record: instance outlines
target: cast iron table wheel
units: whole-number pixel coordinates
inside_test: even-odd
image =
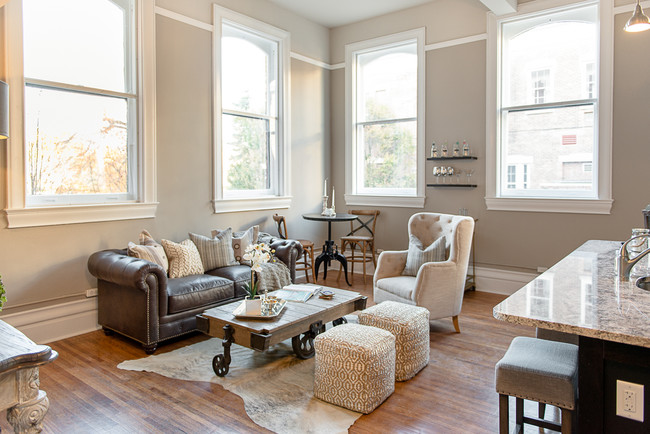
[[[216,375],[220,377],[224,377],[229,371],[229,366],[231,362],[230,349],[231,345],[234,341],[234,329],[228,324],[223,327],[224,331],[224,341],[223,339],[224,354],[219,354],[214,357],[212,362],[212,366],[214,371]]]
[[[295,336],[292,339],[292,347],[297,357],[301,359],[307,359],[312,358],[315,354],[315,349],[313,341],[318,334],[325,331],[325,327],[321,321],[311,324],[309,331],[301,335]]]

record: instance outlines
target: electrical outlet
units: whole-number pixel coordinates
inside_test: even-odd
[[[643,422],[644,420],[644,385],[632,383],[620,380],[617,380],[616,397],[616,415],[638,421]]]
[[[96,288],[91,288],[86,291],[86,296],[87,298],[96,297],[98,294],[98,289]]]

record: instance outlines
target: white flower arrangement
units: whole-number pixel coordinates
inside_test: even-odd
[[[245,289],[249,298],[252,299],[257,295],[257,292],[259,281],[255,281],[255,272],[260,272],[262,269],[262,264],[268,263],[270,261],[276,261],[273,257],[275,250],[270,248],[266,243],[249,244],[245,249],[245,253],[242,257],[242,259],[251,262],[251,280],[249,284],[245,285],[244,289]]]

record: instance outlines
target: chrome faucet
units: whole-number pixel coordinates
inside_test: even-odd
[[[629,243],[634,240],[644,238],[650,238],[650,234],[646,234],[633,237],[624,242],[619,251],[617,258],[617,268],[620,281],[629,281],[632,268],[644,257],[650,253],[650,248],[648,248],[638,254],[638,255],[631,259],[627,248]]]

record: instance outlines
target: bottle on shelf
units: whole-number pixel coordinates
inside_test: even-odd
[[[456,141],[453,147],[453,149],[452,153],[453,157],[459,157],[460,155],[460,148],[459,143],[460,142]]]
[[[448,157],[448,150],[447,141],[444,141],[446,142],[442,145],[441,152],[441,157],[445,158]]]
[[[435,142],[433,142],[431,146],[430,157],[435,158],[439,157],[438,156],[438,151]]]
[[[470,156],[469,145],[468,145],[466,140],[464,140],[462,150],[463,156],[467,157]]]

